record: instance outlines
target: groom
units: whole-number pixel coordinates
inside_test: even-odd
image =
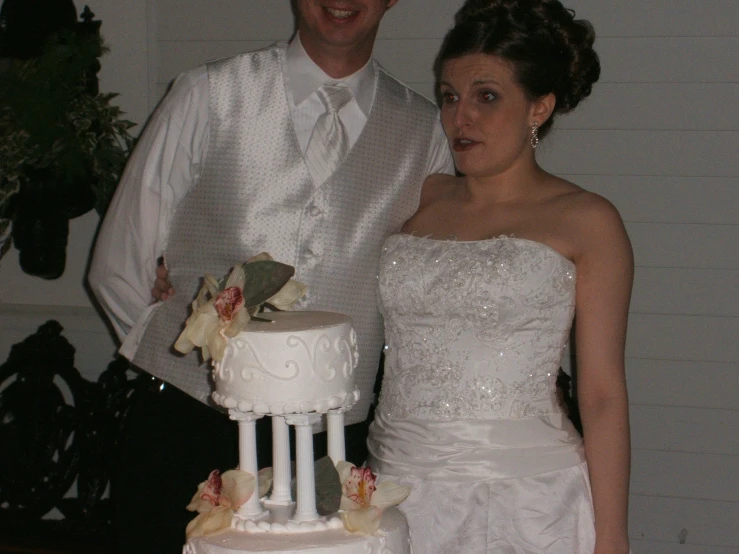
[[[214,62],[180,76],[153,116],[132,157],[99,234],[89,276],[91,286],[123,343],[121,353],[158,380],[136,399],[129,414],[114,494],[120,552],[173,552],[181,546],[187,513],[174,511],[186,505],[196,486],[213,469],[227,470],[236,465],[236,425],[210,406],[210,373],[194,353],[182,357],[171,352],[203,274],[225,275],[231,266],[263,251],[296,268],[296,278],[309,286],[308,294],[296,309],[337,311],[351,315],[358,335],[360,360],[356,378],[362,397],[347,417],[347,457],[359,463],[366,433],[365,425],[383,341],[382,324],[376,303],[376,267],[383,241],[417,210],[421,183],[431,173],[452,171],[452,164],[435,106],[391,77],[372,59],[372,49],[382,16],[398,0],[296,0],[298,30],[292,42]],[[166,302],[150,303],[157,259],[163,254],[174,293]],[[133,493],[146,482],[147,498]],[[178,519],[162,523],[163,516],[175,512]]]

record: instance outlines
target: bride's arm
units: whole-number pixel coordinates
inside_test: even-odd
[[[629,240],[618,212],[610,203],[597,195],[586,194],[575,211],[577,281],[575,332],[578,401],[583,425],[585,450],[589,471],[594,503],[596,535],[596,554],[628,553],[627,511],[630,464],[630,441],[627,393],[625,379],[624,356],[628,312],[633,278],[633,256]]]

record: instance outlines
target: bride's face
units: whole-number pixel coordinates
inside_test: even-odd
[[[533,159],[533,153],[529,142],[531,125],[535,118],[535,103],[529,100],[521,86],[515,81],[512,65],[498,57],[477,53],[446,61],[443,65],[440,86],[442,101],[441,118],[458,170],[467,175],[483,177],[501,174],[524,159]]]

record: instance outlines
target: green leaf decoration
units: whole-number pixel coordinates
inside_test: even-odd
[[[261,260],[252,262],[244,265],[245,274],[246,278],[243,293],[246,308],[250,308],[260,305],[276,294],[291,278],[295,272],[293,267],[282,263],[271,260]]]
[[[339,475],[333,462],[329,456],[320,459],[315,462],[316,500],[317,510],[320,515],[328,515],[337,512],[340,507],[342,489]]]
[[[326,456],[314,462],[315,487],[316,491],[316,508],[320,516],[326,516],[335,513],[339,510],[340,506],[342,492],[340,478],[335,466],[330,457]],[[293,477],[291,484],[291,492],[293,500],[297,500],[297,483],[295,477],[295,463],[292,464]]]

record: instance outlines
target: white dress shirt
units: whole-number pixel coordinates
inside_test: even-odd
[[[157,264],[166,246],[168,232],[175,209],[198,179],[208,146],[209,126],[209,94],[207,70],[203,65],[179,76],[162,102],[152,115],[127,165],[99,233],[88,278],[90,284],[121,342],[152,301],[151,290],[154,283]],[[326,81],[338,81],[329,77],[308,57],[297,35],[287,48],[284,77],[291,116],[301,150],[305,151],[316,120],[326,110],[315,92]],[[350,87],[354,97],[339,113],[352,146],[362,132],[374,100],[376,77],[371,63],[352,75],[340,80]],[[440,123],[434,130],[433,151],[429,157],[427,173],[453,173],[453,163]]]
[[[370,61],[362,68],[350,76],[339,80],[333,79],[314,63],[305,51],[297,35],[287,48],[286,57],[286,71],[284,77],[289,108],[301,151],[305,152],[317,119],[325,112],[326,108],[315,91],[326,82],[344,82],[351,90],[354,98],[338,112],[347,132],[350,148],[354,145],[365,125],[374,100],[376,75]]]

